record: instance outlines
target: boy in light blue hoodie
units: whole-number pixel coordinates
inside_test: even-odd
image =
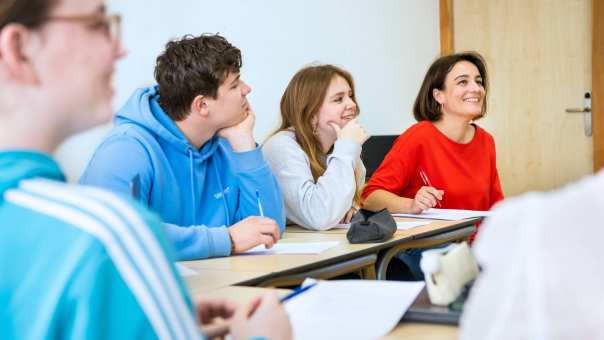
[[[115,126],[95,152],[79,182],[94,185],[133,196],[160,214],[163,219],[166,233],[176,250],[177,259],[182,260],[223,256],[243,252],[262,243],[269,249],[277,241],[284,229],[285,219],[282,198],[277,182],[254,140],[253,131],[255,116],[246,98],[251,89],[240,77],[241,52],[220,35],[202,35],[198,37],[186,36],[181,40],[168,42],[165,52],[156,59],[155,76],[158,85],[136,90],[114,119]]]

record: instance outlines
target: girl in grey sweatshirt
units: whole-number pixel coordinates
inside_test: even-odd
[[[327,230],[339,223],[348,223],[360,205],[360,191],[364,182],[365,168],[360,160],[361,146],[368,136],[357,120],[359,109],[356,103],[353,80],[349,73],[332,65],[308,66],[299,71],[291,80],[282,97],[280,106],[282,122],[278,131],[265,142],[262,149],[265,158],[271,167],[283,193],[287,218],[289,221],[311,230]]]

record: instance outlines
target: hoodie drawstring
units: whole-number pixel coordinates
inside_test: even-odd
[[[197,203],[195,197],[195,190],[193,162],[193,153],[191,148],[189,146],[188,150],[189,162],[190,168],[189,166],[190,176],[190,185],[192,204],[193,207],[192,212],[192,218],[191,223],[195,225],[196,215],[196,210],[195,208]]]
[[[218,183],[220,189],[222,190],[221,195],[225,212],[226,227],[228,227],[231,225],[230,220],[227,201],[226,200],[225,194],[226,194],[222,184],[217,166],[215,162],[212,162],[212,163],[214,170]]]

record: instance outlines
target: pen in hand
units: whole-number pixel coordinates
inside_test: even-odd
[[[256,189],[256,194],[257,202],[259,213],[261,217],[265,217],[264,216],[263,208],[261,203],[259,191],[257,190]]]
[[[427,175],[422,168],[419,171],[420,178],[421,176],[422,181],[425,186],[433,187]],[[440,200],[436,199],[437,205],[438,208],[442,208],[442,206],[440,202]]]

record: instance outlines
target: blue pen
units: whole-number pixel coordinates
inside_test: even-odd
[[[261,217],[264,217],[263,208],[261,203],[259,191],[257,189],[256,191],[257,204],[258,206],[259,212]]]
[[[283,303],[287,301],[300,294],[305,292],[316,285],[317,284],[316,282],[303,287],[298,288],[286,295],[280,299],[280,302]]]

